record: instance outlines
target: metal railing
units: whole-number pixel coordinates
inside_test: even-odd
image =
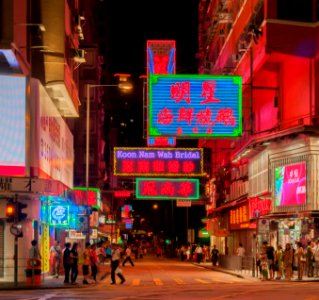
[[[220,255],[218,259],[218,263],[220,267],[229,270],[234,271],[240,274],[244,274],[252,276],[254,276],[254,269],[255,267],[254,262],[254,258],[251,256],[244,256],[242,257],[234,255]]]

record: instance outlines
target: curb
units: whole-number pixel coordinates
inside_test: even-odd
[[[239,278],[245,279],[245,277],[239,274],[234,273],[230,271],[228,271],[224,269],[219,268],[211,266],[207,266],[196,263],[191,263],[193,264],[200,267],[211,270],[218,272],[225,273],[233,276]]]

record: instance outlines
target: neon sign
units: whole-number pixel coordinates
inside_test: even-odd
[[[54,226],[58,226],[65,227],[69,226],[69,221],[70,217],[69,206],[59,205],[51,205],[53,206],[49,206],[49,225]]]
[[[193,148],[124,148],[114,147],[114,175],[121,176],[183,176],[190,177],[203,175],[203,149]]]
[[[74,201],[77,204],[84,204],[90,206],[97,207],[95,208],[100,208],[101,204],[101,193],[100,189],[96,188],[75,187],[72,191],[72,194],[73,192],[75,198]]]
[[[249,228],[250,226],[249,212],[248,205],[245,204],[238,207],[230,210],[229,212],[230,216],[229,221],[230,219],[230,229],[236,229],[245,228]]]
[[[258,197],[254,197],[249,199],[249,215],[251,219],[267,214],[271,211],[271,199],[262,199]]]
[[[168,137],[160,136],[158,137],[147,137],[147,146],[152,147],[175,147],[176,145],[176,138],[174,137]]]
[[[176,199],[195,200],[199,200],[199,179],[180,179],[158,178],[154,178],[150,179],[144,178],[136,178],[136,199]]]
[[[175,68],[176,64],[175,60],[175,55],[176,51],[175,46],[175,40],[147,40],[147,75],[152,74],[170,74],[175,73]]]
[[[174,136],[182,138],[213,137],[231,137],[241,136],[242,132],[242,79],[238,76],[221,76],[199,75],[161,75],[151,74],[149,80],[148,133],[149,136]]]

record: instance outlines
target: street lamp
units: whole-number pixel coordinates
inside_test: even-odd
[[[121,76],[120,78],[120,82],[117,84],[87,84],[86,89],[87,94],[86,113],[86,166],[85,181],[85,185],[87,193],[87,201],[88,199],[89,177],[89,171],[90,143],[90,92],[91,88],[106,87],[117,87],[121,90],[126,92],[131,90],[133,89],[133,85],[129,82],[127,81],[127,77],[131,76],[128,74],[122,74],[125,75],[125,81]],[[89,217],[88,220],[88,235],[87,239],[89,240],[90,226],[89,221]]]

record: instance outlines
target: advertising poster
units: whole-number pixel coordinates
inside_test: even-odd
[[[305,161],[300,163],[294,164],[278,167],[275,170],[275,205],[278,206],[301,205],[306,203],[306,165]]]

